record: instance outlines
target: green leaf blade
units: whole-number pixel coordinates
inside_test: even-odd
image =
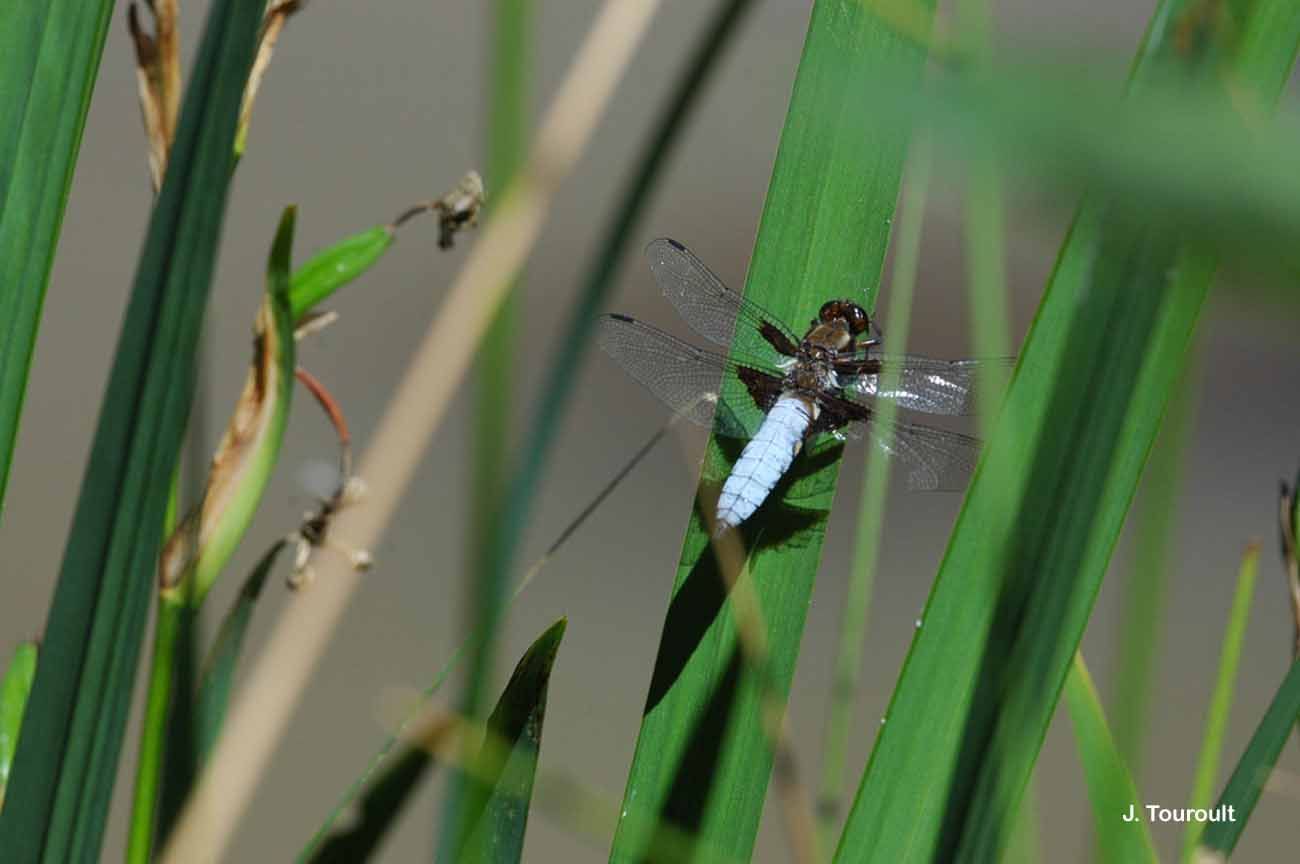
[[[1076,654],[1065,687],[1066,703],[1074,726],[1077,748],[1084,771],[1102,861],[1159,863],[1148,828],[1141,815],[1144,811],[1133,780],[1115,744],[1097,691],[1081,654]],[[1133,811],[1140,817],[1131,821],[1123,817]]]
[[[696,835],[702,846],[725,857],[746,861],[751,854],[772,767],[772,754],[762,725],[763,700],[768,697],[783,705],[788,695],[837,476],[839,446],[822,443],[803,454],[767,504],[743,527],[755,592],[767,621],[768,663],[761,676],[743,673],[733,620],[726,602],[704,519],[693,513],[684,544],[610,860],[639,861],[654,844],[653,827],[660,819]],[[901,177],[907,128],[873,123],[860,98],[877,67],[904,69],[904,80],[918,81],[925,53],[858,2],[819,0],[814,7],[747,280],[745,295],[788,321],[808,320],[828,297],[855,297],[871,307],[878,287]],[[706,455],[705,484],[720,481],[737,455],[713,438]],[[799,513],[786,508],[782,499],[798,500]]]
[[[29,707],[31,724],[19,743],[7,806],[0,814],[0,845],[11,862],[97,859],[147,613],[168,491],[193,390],[195,348],[210,283],[229,182],[234,129],[264,5],[254,0],[223,0],[212,7],[180,121],[169,172],[153,214],[121,335],[43,642],[47,660],[38,670]]]
[[[522,857],[523,844],[542,735],[550,676],[567,624],[562,618],[540,636],[521,659],[487,723],[485,742],[468,770],[470,778],[466,808],[468,835],[456,861],[479,864],[518,864]]]
[[[43,301],[113,3],[109,1],[54,0],[48,3],[6,3],[0,10],[0,162],[0,511],[3,502]]]
[[[4,675],[0,680],[0,806],[3,805],[5,792],[35,673],[38,656],[38,648],[36,642],[25,642],[19,644],[9,662]]]
[[[1281,683],[1217,803],[1215,811],[1231,817],[1214,819],[1205,829],[1199,851],[1216,853],[1225,858],[1229,857],[1235,848],[1282,750],[1300,716],[1300,660],[1295,660]]]
[[[1258,547],[1252,545],[1243,557],[1227,627],[1224,634],[1215,686],[1206,719],[1202,746],[1197,760],[1189,806],[1192,810],[1208,807],[1216,780],[1223,747],[1223,740],[1232,704],[1242,648],[1249,619],[1258,569]],[[1205,825],[1190,821],[1184,831],[1182,860],[1188,864],[1193,860],[1196,844]]]
[[[394,226],[379,225],[350,236],[319,252],[293,272],[288,293],[293,322],[298,323],[315,306],[329,297],[340,288],[359,277],[376,264],[391,247],[395,239]]]
[[[838,850],[837,861],[994,860],[1004,850],[1019,799],[1034,762],[1184,355],[1215,266],[1209,256],[1185,249],[1171,232],[1111,217],[1108,202],[1096,198],[1086,201],[1070,232],[1024,347],[1001,416],[963,508],[859,792]],[[1282,84],[1300,32],[1276,30],[1258,43],[1271,57],[1255,84],[1260,101],[1272,102]],[[1189,5],[1165,2],[1156,13],[1146,52],[1153,52]],[[1263,16],[1277,4],[1255,3]],[[1195,65],[1201,57],[1178,58]]]
[[[516,864],[520,858],[543,727],[549,678],[568,622],[562,618],[538,637],[518,663],[488,722],[482,747],[464,767],[467,779],[464,815],[467,828],[463,839],[446,842],[441,857],[451,860]],[[346,827],[313,837],[296,860],[313,864],[342,864],[369,859],[376,851],[435,761],[428,748],[440,745],[440,740],[408,744],[376,777],[368,780],[358,802],[359,817]],[[441,724],[435,734],[439,738],[452,724]]]

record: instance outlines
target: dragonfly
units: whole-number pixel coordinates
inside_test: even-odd
[[[683,244],[665,237],[650,242],[645,251],[654,280],[682,317],[699,335],[731,352],[728,356],[698,347],[635,318],[615,313],[603,315],[597,323],[597,344],[642,385],[681,416],[722,436],[747,442],[718,494],[714,531],[719,534],[744,522],[764,503],[806,444],[818,435],[829,434],[841,439],[864,437],[904,469],[907,487],[924,490],[959,490],[965,486],[977,460],[981,443],[976,437],[903,419],[886,420],[878,414],[878,400],[887,400],[908,411],[934,415],[967,415],[973,411],[976,381],[987,367],[1012,363],[1014,358],[943,360],[918,355],[883,353],[883,335],[862,306],[848,298],[825,301],[800,337],[793,328],[727,286]]]

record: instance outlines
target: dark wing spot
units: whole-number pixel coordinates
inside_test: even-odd
[[[777,351],[786,356],[795,356],[797,352],[797,347],[781,329],[765,319],[760,326],[760,335]]]
[[[765,412],[769,411],[776,402],[782,391],[782,383],[779,379],[753,368],[740,365],[737,369],[737,376],[746,387],[759,408]]]
[[[809,428],[808,437],[821,433],[834,431],[856,421],[868,421],[873,414],[870,408],[841,398],[820,393],[817,398],[821,410],[817,419]]]

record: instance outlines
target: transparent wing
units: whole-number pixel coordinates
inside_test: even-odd
[[[623,315],[604,315],[597,321],[596,343],[635,379],[676,412],[704,427],[716,426],[719,433],[734,438],[753,437],[764,416],[736,375],[737,364],[715,353],[700,349],[645,323]],[[761,372],[769,372],[768,366],[760,361],[742,363]]]
[[[958,491],[965,488],[977,463],[982,443],[979,439],[955,432],[902,421],[886,424],[878,417],[873,417],[864,424],[867,436],[876,448],[893,458],[903,472],[907,488],[924,491]]]
[[[799,338],[777,318],[729,288],[689,250],[676,241],[666,237],[650,241],[645,250],[651,271],[661,290],[691,327],[701,335],[718,345],[731,348],[734,334],[736,348],[753,356],[764,357],[774,352],[774,348],[762,335],[764,328],[788,341],[791,346],[799,344]]]
[[[837,433],[850,438],[868,437],[873,446],[895,461],[903,472],[908,489],[956,491],[965,488],[977,462],[982,443],[979,439],[959,433],[901,420],[887,422],[870,406],[847,399],[827,395],[820,398],[825,416],[834,418],[834,427]]]
[[[849,398],[866,397],[874,399],[888,399],[907,409],[937,415],[967,415],[974,411],[974,393],[980,376],[991,368],[1008,368],[1014,364],[1015,357],[972,360],[947,361],[916,355],[867,354],[880,362],[881,372],[857,376],[844,389]]]

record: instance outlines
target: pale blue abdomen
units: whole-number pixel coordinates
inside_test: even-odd
[[[804,398],[788,394],[781,396],[766,417],[755,436],[748,442],[724,484],[717,505],[717,530],[721,531],[739,524],[751,516],[763,502],[787,470],[802,446],[803,439],[813,419],[813,410]]]

